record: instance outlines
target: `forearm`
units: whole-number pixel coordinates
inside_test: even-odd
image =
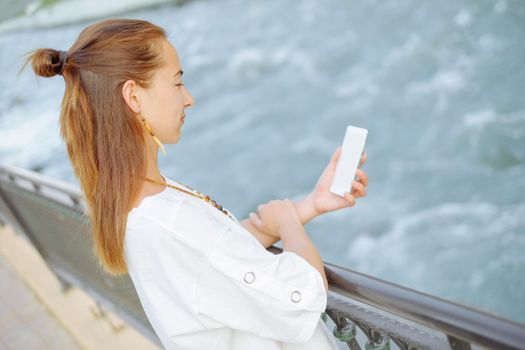
[[[303,226],[311,220],[319,215],[314,206],[313,197],[312,193],[309,193],[306,197],[294,203],[295,205]]]
[[[304,198],[294,203],[302,223],[304,225],[314,218],[318,215],[314,208],[311,193]],[[251,222],[249,218],[240,221],[241,225],[251,233],[254,237],[258,239],[261,244],[266,248],[268,248],[280,240],[280,238],[271,235],[261,231],[256,228]]]
[[[284,228],[281,235],[283,243],[283,251],[288,251],[299,255],[310,263],[315,268],[319,271],[324,283],[325,289],[328,290],[328,284],[322,259],[317,249],[310,239],[302,226],[295,226],[289,229]]]
[[[249,218],[244,220],[240,222],[243,227],[248,231],[266,248],[268,248],[280,240],[279,238],[268,234],[264,232],[257,229],[251,222]]]

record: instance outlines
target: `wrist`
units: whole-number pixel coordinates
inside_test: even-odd
[[[306,234],[306,232],[302,224],[298,223],[292,223],[281,226],[278,231],[279,238],[284,241],[285,240],[291,237],[296,237],[297,235]]]
[[[314,204],[313,195],[311,192],[306,197],[294,203],[296,207],[298,214],[302,224],[304,225],[314,218],[318,216],[319,214],[315,208]]]

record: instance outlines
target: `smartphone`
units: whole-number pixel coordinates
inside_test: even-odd
[[[361,158],[364,151],[368,130],[363,128],[349,125],[346,130],[343,141],[340,155],[336,167],[334,176],[331,184],[330,191],[343,197],[346,191],[351,192],[352,188],[352,182],[355,178],[357,169]]]

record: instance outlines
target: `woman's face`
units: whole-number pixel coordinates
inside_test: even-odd
[[[182,83],[182,68],[176,50],[166,39],[161,39],[161,56],[164,61],[164,66],[156,70],[152,79],[150,88],[137,91],[140,101],[140,117],[144,117],[149,124],[156,136],[162,143],[169,144],[177,143],[180,138],[181,129],[184,122],[182,118],[185,116],[185,108],[193,105],[193,98]]]

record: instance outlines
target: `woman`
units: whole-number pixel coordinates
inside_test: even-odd
[[[75,174],[79,180],[93,231],[94,251],[102,268],[112,275],[129,274],[151,325],[166,349],[337,349],[336,343],[320,317],[326,308],[327,284],[321,257],[304,230],[304,224],[319,214],[355,205],[355,198],[365,196],[368,180],[364,171],[358,170],[359,181],[354,181],[354,190],[343,197],[332,194],[328,190],[340,149],[336,150],[312,193],[296,204],[288,199],[271,201],[258,207],[257,213],[250,213],[250,218],[239,222],[232,213],[198,191],[161,174],[157,160],[158,148],[179,142],[186,109],[195,102],[182,82],[183,68],[174,47],[170,44],[163,29],[146,21],[126,19],[110,19],[86,27],[68,52],[45,48],[32,51],[28,57],[36,74],[47,77],[63,75],[66,86],[61,108],[60,127]],[[275,255],[264,248],[283,240],[283,252]]]

